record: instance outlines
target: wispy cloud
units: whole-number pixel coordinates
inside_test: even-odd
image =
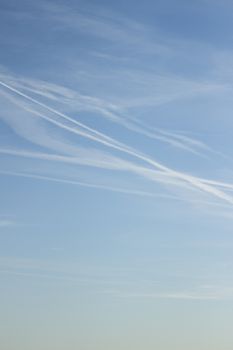
[[[120,64],[111,68],[79,60],[80,67],[84,67],[83,73],[87,76],[87,81],[76,92],[77,80],[71,79],[69,87],[43,80],[16,76],[3,67],[0,76],[1,93],[4,108],[1,113],[1,119],[10,126],[17,135],[29,142],[28,149],[2,145],[0,152],[2,156],[23,157],[29,159],[69,164],[119,172],[141,178],[147,182],[162,185],[172,189],[182,189],[188,200],[193,201],[191,193],[201,197],[210,196],[210,201],[222,201],[232,206],[233,199],[230,193],[231,184],[199,176],[180,170],[180,164],[169,166],[168,159],[155,152],[155,156],[150,155],[139,146],[134,147],[130,140],[140,138],[147,143],[151,142],[156,150],[162,145],[168,145],[176,158],[179,150],[208,160],[212,155],[219,157],[221,153],[209,146],[207,142],[191,137],[187,133],[152,125],[147,122],[147,118],[139,118],[144,108],[154,109],[162,105],[199,96],[214,95],[230,87],[222,82],[213,80],[206,75],[203,79],[167,71],[160,61],[170,60],[183,54],[191,45],[183,40],[169,37],[149,26],[89,4],[84,6],[80,3],[72,6],[57,4],[51,1],[43,1],[33,7],[27,7],[25,21],[35,18],[35,7],[43,16],[38,19],[39,23],[44,22],[53,33],[68,32],[80,38],[96,37],[101,43],[100,51],[104,60],[106,54],[110,60],[118,48],[127,65]],[[142,52],[146,60],[146,65],[129,65],[127,60]],[[12,173],[32,173],[21,169],[11,169]],[[95,46],[90,49],[82,48],[88,55],[96,51]],[[95,120],[101,116],[103,118],[98,129]],[[101,50],[110,44],[112,50]],[[158,70],[154,66],[155,56],[158,64]],[[46,173],[33,175],[48,177]],[[76,61],[71,54],[72,65]],[[110,80],[112,88],[110,93],[109,84]],[[83,82],[80,75],[78,80]],[[199,47],[197,43],[192,45]],[[75,182],[76,179],[68,179]],[[134,191],[138,191],[136,185]]]
[[[138,51],[158,53],[163,53],[167,54],[170,52],[168,45],[164,45],[157,37],[152,46],[152,40],[150,38],[152,34],[149,28],[134,20],[128,18],[119,13],[118,15],[102,7],[88,4],[85,10],[82,6],[69,7],[71,6],[47,1],[42,1],[39,5],[40,10],[43,12],[43,19],[46,20],[52,21],[57,24],[57,30],[70,30],[77,33],[79,32],[96,37],[105,41],[113,42],[117,45],[123,45],[136,48]]]
[[[118,267],[110,266],[106,267],[100,266],[96,266],[60,260],[59,262],[52,259],[47,260],[8,256],[2,256],[0,259],[0,274],[5,275],[16,275],[22,278],[34,278],[38,280],[43,279],[49,280],[52,283],[62,281],[60,282],[74,283],[80,286],[91,286],[93,289],[93,293],[100,293],[104,295],[108,295],[114,298],[122,298],[138,300],[163,299],[167,299],[185,301],[217,301],[232,300],[233,296],[233,288],[231,284],[223,282],[216,284],[204,284],[194,285],[182,289],[176,282],[171,286],[165,286],[162,281],[158,279],[154,280],[147,280],[136,267],[132,269],[126,266]]]
[[[74,119],[52,107],[35,99],[3,82],[0,83],[5,89],[10,91],[22,98],[23,98],[23,103],[10,94],[3,92],[4,97],[5,96],[18,106],[35,115],[38,117],[43,119],[59,128],[71,133],[75,134],[91,140],[108,148],[116,151],[133,158],[138,161],[142,161],[150,167],[144,171],[144,175],[150,171],[149,169],[154,168],[161,173],[158,173],[166,178],[170,178],[178,181],[178,185],[187,186],[187,185],[197,189],[204,193],[206,193],[232,204],[233,202],[232,197],[208,182],[197,177],[183,173],[168,167],[143,153],[113,138]],[[149,174],[151,180],[157,181],[158,179],[156,172],[155,174]],[[32,108],[31,103],[43,109],[41,112]],[[43,111],[44,110],[52,114],[52,116],[47,116]],[[141,170],[136,169],[139,174]],[[30,101],[29,105],[25,102]]]
[[[55,84],[47,83],[49,82],[27,79],[21,79],[11,76],[2,74],[1,77],[5,80],[10,82],[12,88],[20,89],[57,103],[66,107],[69,111],[90,112],[95,113],[105,118],[112,123],[116,123],[133,132],[161,142],[166,143],[175,148],[189,152],[202,157],[207,157],[209,152],[210,153],[220,154],[213,150],[202,141],[192,138],[189,136],[176,132],[153,127],[144,123],[137,118],[131,116],[129,112],[120,106],[96,97],[81,94],[69,88]],[[152,100],[156,101],[152,96]],[[84,126],[79,123],[79,126]]]
[[[233,300],[233,287],[223,285],[225,286],[216,286],[206,287],[201,286],[187,290],[180,290],[152,292],[122,291],[112,290],[106,291],[106,293],[118,298],[125,298],[142,300],[155,299],[171,299],[185,301],[212,301]]]
[[[197,294],[190,292],[182,292],[166,293],[168,292],[162,293],[125,293],[109,292],[114,295],[113,296],[121,298],[140,299],[169,299],[188,300],[192,301],[211,300],[215,300],[226,299],[223,297],[221,297],[217,295],[207,294],[208,295]]]
[[[33,174],[27,173],[14,172],[4,171],[0,171],[0,174],[5,175],[12,176],[16,176],[34,179],[41,180],[50,181],[58,183],[68,184],[72,185],[81,186],[87,187],[95,189],[99,189],[126,194],[156,198],[167,199],[179,200],[180,199],[176,197],[171,195],[161,194],[152,193],[144,191],[136,190],[138,189],[132,190],[124,188],[112,187],[105,185],[103,185],[78,181],[60,178],[56,178],[52,177]]]
[[[16,226],[16,221],[10,217],[4,216],[0,216],[0,229],[3,228],[10,228]]]

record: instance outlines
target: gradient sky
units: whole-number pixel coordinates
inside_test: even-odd
[[[233,282],[233,154],[233,116],[233,50],[232,46],[233,6],[230,1],[205,0],[111,1],[0,0],[0,222],[0,326],[0,348],[6,350],[197,350],[232,350]]]

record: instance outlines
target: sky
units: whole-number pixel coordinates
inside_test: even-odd
[[[233,137],[233,89],[232,2],[225,0],[162,0],[155,1],[57,0],[0,0],[0,279],[0,325],[0,347],[5,350],[56,350],[142,350],[227,350],[233,347],[232,323],[233,307],[233,235]]]

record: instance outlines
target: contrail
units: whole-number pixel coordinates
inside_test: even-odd
[[[58,115],[66,120],[75,124],[98,136],[92,136],[88,134],[83,135],[95,141],[132,156],[144,161],[149,164],[163,171],[172,177],[182,180],[207,193],[214,195],[216,197],[226,201],[233,204],[233,198],[224,192],[204,182],[200,179],[171,169],[154,160],[143,154],[139,153],[133,149],[129,149],[126,145],[122,144],[106,135],[101,133],[96,130],[89,127],[84,124],[74,120],[65,114],[60,112],[55,109],[50,107],[43,103],[36,100],[16,89],[1,81],[0,80],[0,85],[6,88],[24,98],[48,110],[53,113]],[[72,128],[68,127],[61,123],[59,126],[65,128],[71,132],[81,134],[77,130]]]
[[[1,85],[24,98],[46,109],[55,114],[56,114],[70,122],[75,124],[82,128],[87,130],[97,135],[98,136],[102,137],[110,142],[117,143],[119,142],[106,135],[80,122],[79,122],[68,116],[63,113],[60,112],[41,102],[27,95],[7,84],[1,81],[0,80],[0,85]]]

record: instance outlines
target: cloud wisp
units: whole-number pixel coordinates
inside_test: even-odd
[[[116,123],[134,133],[168,144],[172,147],[203,157],[208,157],[208,153],[220,154],[213,150],[204,143],[199,140],[195,139],[183,134],[153,127],[147,125],[137,118],[131,117],[128,111],[124,110],[122,107],[99,98],[81,94],[69,88],[55,84],[50,83],[43,81],[37,81],[29,79],[20,79],[2,74],[1,78],[10,82],[10,87],[14,93],[14,89],[20,92],[22,97],[26,97],[22,90],[29,92],[41,97],[64,105],[69,110],[84,112],[89,111],[105,118],[112,123]],[[84,127],[83,123],[79,123],[77,126]],[[88,131],[94,131],[89,128]]]
[[[153,299],[165,299],[178,300],[186,302],[193,301],[221,301],[233,299],[233,286],[225,282],[218,284],[205,285],[197,284],[181,289],[178,285],[166,286],[159,280],[147,280],[138,273],[138,269],[134,270],[135,275],[129,278],[128,273],[133,271],[131,269],[124,266],[119,269],[113,266],[105,267],[76,263],[60,261],[59,263],[53,259],[47,260],[7,256],[0,257],[0,275],[16,275],[22,278],[39,279],[49,280],[50,283],[59,282],[75,283],[79,286],[92,286],[93,291],[110,296],[114,298],[119,298],[132,299],[142,301]]]
[[[53,124],[59,128],[91,140],[99,144],[103,145],[109,149],[113,149],[125,155],[132,157],[137,160],[142,161],[153,169],[154,168],[158,171],[160,171],[160,175],[177,180],[179,183],[190,186],[219,199],[223,200],[233,205],[233,200],[231,196],[214,186],[216,184],[208,182],[208,180],[203,180],[194,176],[180,172],[168,167],[146,155],[123,143],[113,138],[74,119],[52,107],[33,98],[13,87],[12,87],[4,82],[0,82],[0,85],[12,93],[17,95],[21,98],[23,98],[24,102],[21,106],[29,112],[34,114],[38,117],[45,119],[48,122]],[[31,107],[31,103],[38,106],[44,110],[52,113],[53,117],[48,117],[44,112],[38,111]],[[20,104],[11,94],[7,94],[12,102]],[[155,182],[157,177],[150,176]],[[28,106],[24,101],[29,101],[30,105]],[[54,115],[59,117],[58,121],[54,116]]]
[[[10,228],[14,226],[15,226],[16,222],[15,224],[15,221],[11,220],[12,219],[4,218],[5,217],[1,218],[0,216],[0,229],[5,228]]]

